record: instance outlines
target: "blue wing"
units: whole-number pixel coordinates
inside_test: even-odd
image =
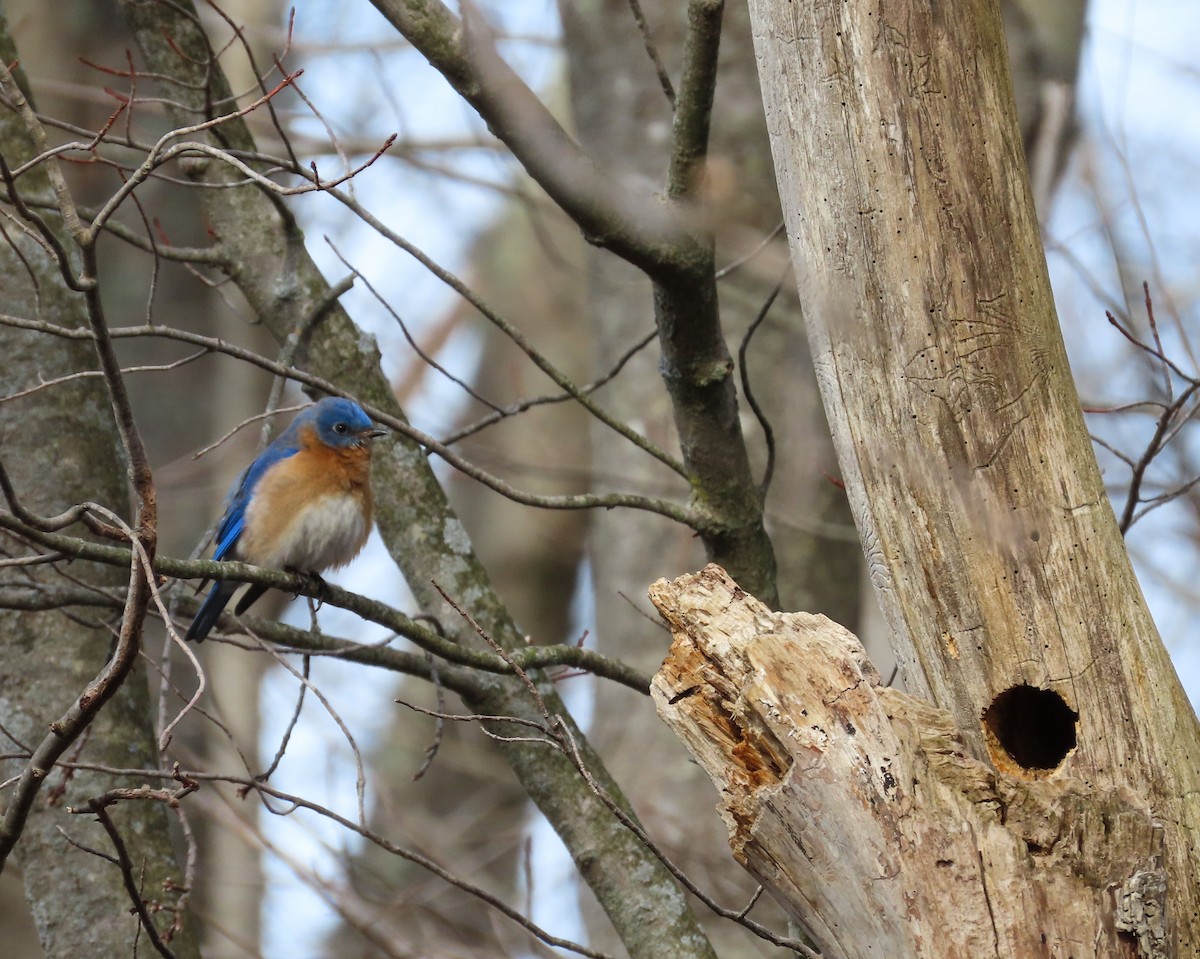
[[[297,419],[291,427],[266,448],[236,480],[225,499],[225,510],[217,529],[213,560],[222,560],[231,554],[244,528],[246,509],[260,480],[273,465],[299,452]],[[203,640],[216,623],[221,613],[241,584],[219,581],[214,584],[192,623],[186,638],[198,642]]]
[[[300,450],[290,429],[264,450],[236,480],[225,499],[225,510],[216,532],[213,560],[225,559],[234,548],[244,528],[246,509],[252,498],[257,485],[265,473],[275,464],[295,454]]]

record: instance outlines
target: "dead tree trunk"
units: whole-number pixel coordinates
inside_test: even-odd
[[[1098,786],[1067,775],[1029,781],[1002,775],[970,755],[950,713],[883,685],[855,636],[821,615],[774,612],[739,588],[720,567],[710,566],[700,573],[655,583],[650,595],[675,635],[671,652],[651,688],[660,713],[708,772],[717,787],[734,854],[805,928],[825,959],[960,959],[1168,955],[1162,906],[1167,883],[1161,865],[1161,831],[1144,800],[1125,786]]]
[[[1166,939],[1122,933],[1118,902],[1080,942],[1056,912],[1053,926],[1040,928],[1028,902],[1043,894],[1018,882],[984,889],[994,913],[992,949],[908,955],[1104,956],[1200,954],[1200,880],[1192,860],[1200,834],[1200,730],[1144,604],[1097,471],[1058,330],[1017,129],[1000,20],[994,0],[917,4],[895,0],[819,0],[807,4],[751,0],[751,10],[772,148],[813,351],[846,485],[879,597],[909,688],[947,713],[964,756],[979,764],[980,784],[1043,804],[1058,790],[1085,811],[1070,831],[1085,848],[1104,843],[1114,801],[1122,822],[1143,803],[1162,833]],[[838,857],[816,859],[814,869],[831,881],[847,869],[863,887],[889,870],[853,846]],[[1099,882],[1130,889],[1152,847],[1133,843]],[[921,784],[913,814],[932,815],[919,769],[940,763],[928,755],[904,760]],[[939,943],[954,943],[961,923],[951,915],[927,928]],[[848,955],[898,955],[877,940],[843,943]],[[1035,938],[1028,952],[1006,932],[1009,911]],[[971,841],[986,873],[992,848],[979,822]],[[806,817],[837,818],[837,807],[793,808],[793,828]],[[814,933],[822,926],[820,899],[801,910]],[[838,788],[848,797],[868,773],[849,770]],[[920,929],[912,903],[903,920]],[[913,742],[945,734],[924,728]],[[837,726],[825,730],[832,738],[851,735]],[[962,864],[963,846],[945,861]],[[1041,933],[1066,936],[1057,947]],[[902,845],[891,856],[912,856]]]

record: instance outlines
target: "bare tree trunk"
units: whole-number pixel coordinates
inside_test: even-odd
[[[798,7],[757,0],[751,6],[773,152],[825,403],[876,587],[910,688],[950,712],[969,752],[1015,781],[1074,776],[1102,795],[1124,786],[1142,798],[1163,825],[1172,954],[1193,956],[1200,947],[1200,886],[1192,860],[1200,825],[1200,731],[1141,597],[1095,465],[1057,326],[1022,155],[998,11],[992,0],[922,7],[900,2],[822,2]]]

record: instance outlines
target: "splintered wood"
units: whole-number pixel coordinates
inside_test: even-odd
[[[1007,959],[1165,956],[1164,880],[1158,860],[1162,836],[1144,804],[1126,788],[1101,789],[1065,776],[1030,781],[1006,778],[968,754],[946,711],[884,686],[854,635],[820,615],[773,612],[738,587],[720,567],[711,565],[699,573],[653,584],[649,595],[674,634],[670,652],[651,687],[658,711],[716,783],[733,854],[803,926],[825,958]]]

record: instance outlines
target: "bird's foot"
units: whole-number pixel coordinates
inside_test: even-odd
[[[317,571],[288,567],[287,571],[302,578],[305,582],[305,586],[308,592],[312,593],[316,603],[314,612],[320,609],[324,601],[324,595],[327,591],[327,584]]]

